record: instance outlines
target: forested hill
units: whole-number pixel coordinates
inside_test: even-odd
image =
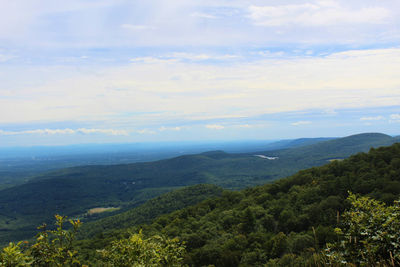
[[[310,162],[314,165],[317,163],[325,164],[327,160],[336,159],[342,159],[359,152],[368,152],[371,147],[389,146],[400,141],[400,137],[392,137],[388,135],[379,133],[365,133],[361,134],[353,135],[347,137],[324,141],[310,144],[311,145],[303,145],[298,147],[273,151],[259,152],[264,153],[271,154],[271,152],[275,155],[283,157],[302,161],[303,163]],[[314,161],[310,161],[311,157]]]
[[[230,189],[238,189],[263,184],[272,180],[290,175],[301,169],[324,164],[330,160],[338,158],[345,158],[358,151],[367,151],[370,147],[385,145],[396,142],[396,138],[381,134],[362,134],[354,136],[327,141],[320,143],[289,149],[265,152],[261,156],[257,153],[243,154],[232,154],[221,152],[211,152],[199,154],[182,156],[170,159],[153,162],[105,166],[86,166],[65,169],[42,175],[24,184],[0,191],[0,242],[30,237],[38,224],[51,221],[55,213],[78,217],[83,216],[89,209],[99,207],[119,207],[122,211],[127,208],[136,206],[163,193],[185,186],[203,183],[215,184]],[[265,156],[280,157],[272,160]]]
[[[290,177],[268,184],[251,188],[238,192],[224,192],[221,198],[208,200],[193,206],[159,217],[152,224],[130,228],[133,232],[143,229],[144,233],[149,236],[162,234],[171,237],[177,237],[186,242],[187,250],[185,261],[191,266],[206,266],[210,264],[217,266],[261,266],[268,262],[274,266],[307,266],[314,263],[313,253],[324,248],[327,242],[335,242],[338,236],[333,232],[339,220],[339,215],[350,206],[346,200],[349,191],[357,194],[366,195],[389,204],[400,197],[400,143],[391,146],[373,149],[368,153],[360,153],[342,161],[334,161],[324,166],[301,171]],[[82,241],[81,246],[88,247],[103,242],[104,236],[100,235],[93,239]],[[115,229],[107,237],[127,235],[127,229]]]
[[[149,223],[156,217],[190,206],[194,205],[204,200],[222,196],[223,189],[214,185],[204,184],[198,184],[200,185],[189,186],[169,192],[150,200],[139,206],[119,214],[107,217],[91,222],[84,224],[80,232],[80,238],[90,238],[96,235],[111,232],[116,229],[123,229],[128,228],[133,225],[137,225],[145,223]]]
[[[261,151],[266,151],[277,150],[293,148],[297,147],[311,145],[320,142],[337,139],[332,137],[330,138],[305,138],[291,139],[287,139],[281,140],[264,145],[264,146]]]

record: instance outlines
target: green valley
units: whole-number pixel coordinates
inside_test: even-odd
[[[117,207],[121,209],[105,214],[99,214],[96,218],[123,212],[159,195],[185,186],[205,183],[218,185],[226,189],[239,189],[262,184],[290,175],[302,169],[327,163],[330,159],[345,158],[356,152],[368,151],[370,147],[376,147],[393,143],[398,139],[382,134],[363,134],[320,142],[303,146],[297,146],[285,149],[251,153],[234,154],[218,151],[182,156],[170,159],[153,162],[103,166],[84,166],[65,169],[43,174],[21,185],[2,190],[0,196],[0,242],[27,238],[33,235],[35,231],[35,227],[43,222],[50,223],[55,213],[81,218],[92,208],[103,207]],[[255,156],[259,154],[278,158],[273,160]]]
[[[157,249],[169,266],[342,266],[360,265],[395,266],[400,263],[399,251],[400,239],[398,233],[400,222],[400,147],[398,143],[387,147],[373,148],[367,153],[359,153],[340,161],[336,160],[322,166],[300,171],[293,175],[264,185],[252,187],[239,191],[228,191],[212,185],[197,185],[176,190],[148,201],[144,204],[116,215],[87,223],[80,229],[79,240],[66,247],[58,243],[68,232],[62,228],[48,233],[54,236],[55,243],[47,244],[45,240],[38,238],[32,247],[27,247],[16,259],[20,261],[42,260],[42,250],[49,245],[51,259],[55,262],[75,262],[76,267],[82,264],[96,265],[129,266],[128,262],[149,262],[162,260],[148,252]],[[11,245],[1,253],[4,257],[20,250],[20,245]],[[57,254],[64,251],[70,256],[61,259]],[[62,216],[57,216],[58,224],[65,220]],[[80,221],[71,221],[77,228]],[[54,245],[60,249],[51,252]],[[157,263],[153,266],[165,266]]]
[[[145,235],[149,236],[161,234],[171,238],[176,237],[185,242],[187,253],[184,261],[191,266],[206,266],[212,264],[216,266],[261,266],[267,263],[271,266],[314,266],[314,256],[325,248],[327,243],[337,240],[334,228],[341,227],[339,215],[350,208],[350,202],[346,200],[350,192],[373,198],[388,204],[400,199],[400,143],[391,146],[372,150],[368,153],[360,153],[340,162],[336,161],[321,167],[316,167],[302,171],[290,177],[272,183],[243,190],[238,192],[226,191],[218,198],[206,200],[196,205],[157,218],[150,224],[141,224],[129,218],[123,223],[119,222],[113,231],[109,227],[106,231],[97,226],[98,235],[79,242],[82,247],[89,248],[121,238],[142,229]],[[398,263],[400,261],[399,255],[394,254]],[[400,221],[400,214],[395,213],[396,218]],[[87,227],[92,229],[93,224],[89,223]],[[396,243],[400,244],[398,234]],[[115,220],[121,215],[116,215]],[[130,223],[131,227],[125,227]],[[389,258],[388,254],[383,257]]]

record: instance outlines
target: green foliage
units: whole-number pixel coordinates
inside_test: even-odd
[[[98,256],[95,250],[104,248],[110,243],[119,239],[128,237],[131,228],[144,223],[150,223],[156,218],[161,215],[169,213],[182,208],[196,204],[206,199],[220,196],[223,190],[219,187],[212,185],[207,185],[201,184],[180,189],[167,193],[148,201],[142,205],[117,215],[112,216],[92,222],[84,223],[77,237],[83,240],[77,240],[77,247],[81,250],[81,261],[95,261]]]
[[[114,235],[111,230],[114,229],[122,229],[132,227],[140,224],[153,222],[152,220],[161,215],[196,204],[207,199],[216,197],[222,195],[223,189],[214,185],[200,184],[199,185],[189,186],[169,192],[150,200],[137,207],[116,215],[100,219],[93,222],[89,222],[84,224],[79,234],[79,238],[92,238],[99,234]]]
[[[95,263],[95,248],[100,249],[107,264],[113,265],[152,264],[186,264],[192,266],[264,266],[323,266],[329,264],[339,266],[341,260],[361,265],[398,264],[399,214],[398,202],[392,202],[400,197],[400,143],[390,147],[373,149],[368,153],[360,153],[342,161],[334,161],[324,166],[301,171],[290,177],[272,183],[246,189],[239,192],[226,191],[216,197],[197,203],[198,197],[194,197],[194,202],[186,201],[187,191],[179,201],[178,195],[168,194],[165,203],[161,204],[163,198],[144,206],[98,222],[95,226],[101,228],[104,222],[104,228],[100,232],[94,231],[88,235],[92,240],[80,240],[82,256],[72,253],[83,262]],[[58,244],[56,231],[53,238],[44,237],[40,240],[48,240],[40,247],[44,252],[49,247]],[[176,159],[175,166],[195,164],[198,159],[181,157]],[[212,153],[200,156],[207,162],[213,162],[209,159],[227,159],[224,155]],[[348,190],[386,203],[390,206],[369,199],[364,201],[349,195]],[[185,252],[181,249],[169,251],[166,247],[169,240],[179,248],[183,248],[176,238],[185,243]],[[166,251],[179,261],[172,260],[158,261],[158,256]],[[325,243],[332,243],[330,254],[321,254],[320,250],[325,247]],[[207,186],[198,188],[194,192],[208,191]],[[168,210],[172,209],[173,213],[165,214],[156,209]],[[335,228],[341,228],[340,240],[335,232]],[[137,233],[140,228],[144,231],[132,236],[130,232]],[[174,196],[178,197],[178,201],[174,204]],[[344,219],[340,221],[340,214],[344,214]],[[54,250],[52,255],[59,255]]]
[[[3,248],[0,254],[0,266],[9,267],[20,267],[31,266],[32,262],[32,257],[31,257],[23,252],[21,246],[24,243],[21,241],[16,244],[11,242],[8,246]]]
[[[358,197],[351,193],[348,198],[351,204],[351,209],[343,214],[342,228],[336,228],[335,231],[339,236],[338,241],[328,245],[325,254],[332,263],[350,263],[362,266],[400,266],[400,201],[395,201],[392,206],[387,206],[383,203],[367,197]]]
[[[46,230],[46,224],[37,229],[44,229],[37,236],[35,244],[30,247],[29,252],[33,259],[33,264],[39,266],[66,266],[64,265],[72,266],[79,265],[79,261],[77,258],[77,251],[73,247],[73,243],[77,231],[81,223],[79,220],[68,220],[72,226],[72,230],[69,231],[64,229],[64,225],[66,220],[66,216],[55,215],[57,228],[54,230]]]
[[[387,200],[387,183],[400,182],[400,170],[396,159],[400,159],[400,143],[389,147],[371,150],[368,154],[361,153],[342,161],[335,161],[325,166],[302,171],[288,178],[279,180],[271,184],[246,189],[240,192],[224,192],[221,197],[204,201],[196,205],[179,210],[167,215],[160,216],[149,225],[143,225],[131,230],[136,231],[142,227],[144,235],[149,236],[162,234],[172,238],[177,237],[186,243],[187,254],[184,260],[187,265],[202,266],[212,264],[216,266],[259,266],[267,263],[285,266],[289,262],[297,262],[307,266],[327,262],[327,258],[317,253],[328,243],[333,243],[338,239],[334,231],[337,226],[338,216],[351,206],[347,199],[349,190],[365,194],[380,200]],[[394,192],[393,196],[400,197],[400,192]],[[373,187],[364,186],[373,183]]]
[[[36,241],[33,245],[27,246],[28,242],[11,243],[0,252],[0,266],[11,267],[40,266],[54,267],[57,266],[88,266],[80,263],[78,252],[75,248],[74,240],[77,232],[81,224],[80,220],[69,220],[72,226],[71,230],[65,230],[64,225],[67,220],[66,216],[56,215],[56,230],[46,230],[46,225],[39,227],[42,231],[36,236]],[[153,236],[149,238],[145,238],[140,230],[138,234],[134,234],[129,237],[114,241],[104,249],[98,251],[97,259],[88,263],[103,266],[147,266],[163,266],[168,267],[183,266],[182,262],[185,254],[185,245],[176,238],[169,239],[159,235]]]
[[[177,238],[172,239],[168,239],[161,236],[154,236],[145,240],[141,231],[137,234],[135,234],[126,239],[123,239],[112,242],[111,247],[99,251],[101,254],[104,262],[110,264],[110,266],[131,267],[147,267],[171,266],[169,267],[178,266],[182,266],[183,257],[185,250],[184,245],[180,243]]]
[[[103,166],[83,166],[59,170],[36,177],[24,184],[1,190],[0,197],[0,229],[4,229],[0,234],[0,244],[15,240],[20,240],[34,235],[35,226],[43,222],[51,223],[53,214],[58,213],[81,218],[89,209],[97,207],[121,207],[120,212],[137,206],[152,198],[181,187],[202,183],[215,184],[227,189],[240,189],[261,184],[290,175],[301,169],[322,165],[334,158],[345,158],[356,152],[367,151],[372,146],[389,145],[397,140],[384,134],[363,134],[283,150],[269,151],[260,154],[280,157],[276,160],[271,160],[255,157],[257,153],[231,154],[218,151],[184,156],[152,162]],[[383,197],[389,202],[393,197],[400,188],[400,184],[389,188]],[[359,184],[359,190],[367,191],[374,187],[373,183]],[[288,223],[287,228],[299,223],[295,219]]]
[[[66,221],[66,216],[55,215],[57,228],[54,230],[46,230],[46,225],[37,228],[43,230],[36,236],[36,242],[32,245],[28,247],[28,242],[20,242],[16,244],[11,243],[0,252],[0,266],[14,267],[15,266],[81,266],[79,261],[77,258],[77,252],[73,247],[73,242],[77,231],[81,223],[79,220],[69,220],[72,226],[72,230],[65,230],[64,225]],[[21,247],[23,243],[25,246]]]

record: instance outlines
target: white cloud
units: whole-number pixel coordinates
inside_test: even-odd
[[[36,129],[32,130],[16,131],[8,131],[0,130],[0,134],[3,135],[14,135],[33,134],[46,134],[50,135],[59,134],[75,134],[76,132],[77,131],[68,128],[66,129]]]
[[[298,121],[290,124],[294,126],[308,125],[312,123],[311,121]]]
[[[174,130],[160,125],[189,125],[193,121],[201,127],[209,123],[219,122],[220,126],[231,129],[247,121],[256,128],[252,122],[233,118],[254,117],[264,114],[314,109],[325,110],[396,106],[400,106],[400,47],[386,48],[400,42],[400,0],[311,0],[255,1],[235,0],[171,1],[149,0],[144,1],[106,0],[90,1],[72,0],[63,2],[47,0],[27,1],[26,0],[1,1],[0,15],[0,124],[46,122],[54,126],[53,122],[78,121],[78,125],[89,125],[79,134],[123,134],[111,131],[90,129],[92,124],[112,129],[144,129],[128,133],[140,139],[137,134],[151,134]],[[56,134],[54,129],[33,130],[36,134]],[[347,47],[376,47],[377,49],[363,49],[338,52]],[[73,134],[63,129],[59,129],[58,134]],[[12,60],[11,55],[16,55],[18,60]]]
[[[161,126],[158,130],[162,132],[165,131],[178,131],[182,130],[182,127],[177,127],[179,126],[175,127],[169,127]]]
[[[237,118],[249,117],[263,114],[315,109],[331,111],[336,109],[393,106],[400,106],[400,47],[391,49],[359,50],[337,53],[322,57],[262,58],[244,63],[235,61],[230,64],[215,64],[208,62],[197,64],[176,60],[154,60],[152,64],[148,64],[149,60],[137,61],[133,64],[102,67],[92,65],[70,66],[25,66],[15,73],[13,68],[2,68],[2,88],[0,88],[0,123],[19,123],[37,121],[104,121],[117,124],[116,128],[157,129],[163,125],[177,125],[206,118]],[[18,78],[24,72],[24,79]],[[134,114],[128,118],[126,114]]]
[[[390,117],[390,121],[391,123],[395,122],[397,122],[395,123],[400,122],[400,114],[391,114]]]
[[[204,126],[209,129],[217,130],[221,130],[225,128],[223,125],[214,124],[211,124]]]
[[[255,25],[270,27],[291,25],[289,26],[326,26],[348,24],[379,24],[387,22],[391,15],[391,12],[386,8],[376,6],[359,8],[355,9],[346,8],[333,1],[316,1],[313,3],[293,4],[289,5],[263,6],[259,6],[251,5],[249,8],[249,16]]]
[[[134,131],[135,133],[142,134],[156,134],[156,132],[152,130],[146,129],[140,129],[142,130],[138,130]]]
[[[47,0],[28,1],[20,0],[2,1],[0,12],[0,31],[1,43],[10,46],[62,48],[70,47],[87,49],[102,47],[110,49],[120,48],[157,47],[241,47],[251,45],[262,47],[279,43],[308,44],[312,43],[361,44],[365,42],[379,44],[384,43],[388,44],[398,43],[399,39],[398,21],[399,5],[397,0],[378,1],[374,0],[333,1],[309,0],[261,1],[230,0],[200,1],[168,1],[152,0],[140,1],[106,0],[91,1],[71,0],[62,2]],[[301,27],[308,26],[332,26],[330,25],[349,26],[315,32]],[[267,26],[262,29],[255,29],[254,25]],[[374,27],[369,26],[374,22]]]
[[[252,128],[252,126],[248,124],[241,124],[243,125],[238,125],[239,128]]]
[[[226,54],[219,55],[203,54],[183,53],[174,53],[170,56],[173,58],[182,59],[195,60],[193,61],[200,60],[227,60],[236,59],[240,57],[238,55]]]
[[[266,50],[267,51],[262,51],[258,52],[258,55],[265,57],[272,58],[276,57],[280,58],[278,57],[283,57],[285,54],[285,52],[281,51],[277,52],[273,52]]]
[[[392,119],[399,119],[400,121],[400,114],[391,114],[390,117]]]
[[[97,134],[118,135],[128,135],[128,132],[124,130],[104,129],[92,129],[80,128],[75,130],[67,128],[63,129],[36,129],[32,130],[16,131],[8,131],[0,130],[0,135],[18,135],[31,134],[52,135],[56,135],[61,134],[59,135],[70,134],[78,134],[76,133],[85,134]]]
[[[157,57],[152,56],[150,57],[139,57],[130,59],[131,62],[140,62],[153,64],[154,63],[170,62],[187,61],[193,61],[197,62],[198,61],[215,60],[222,61],[236,59],[240,57],[237,55],[225,54],[221,55],[203,54],[205,53],[200,54],[180,52],[175,52],[169,54]]]
[[[91,134],[98,133],[110,135],[125,135],[125,136],[129,135],[127,131],[125,130],[106,129],[92,129],[80,128],[76,130],[76,133]]]
[[[171,59],[156,57],[152,57],[148,56],[146,57],[138,57],[130,59],[131,62],[134,63],[139,63],[152,64],[161,63],[165,63],[172,62],[170,63],[177,62],[177,59]]]
[[[372,116],[368,117],[361,117],[360,120],[363,121],[375,121],[382,120],[385,118],[382,116]]]
[[[326,58],[333,59],[348,59],[352,58],[354,59],[359,58],[372,59],[377,56],[392,56],[393,54],[397,55],[399,53],[400,49],[400,48],[396,47],[398,48],[375,49],[355,50],[350,50],[339,52],[333,53],[329,55],[326,56]]]

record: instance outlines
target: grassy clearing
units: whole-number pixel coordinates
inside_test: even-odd
[[[116,211],[120,209],[119,207],[96,207],[98,208],[93,208],[88,211],[87,213],[88,215],[92,215],[106,212],[111,212]]]
[[[329,159],[328,161],[330,162],[337,161],[342,161],[345,159],[341,158],[337,158],[333,159]]]

